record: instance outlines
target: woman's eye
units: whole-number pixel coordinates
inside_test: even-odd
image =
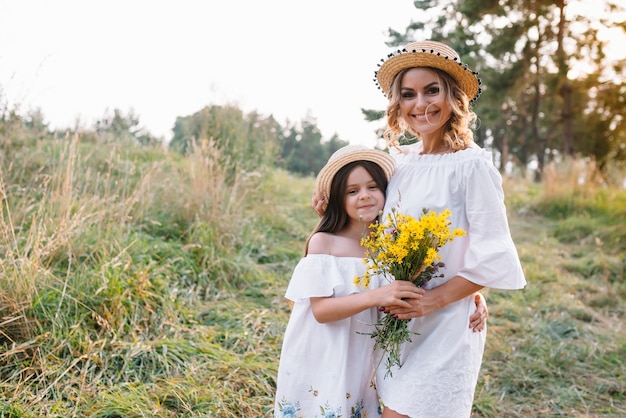
[[[428,94],[434,95],[439,94],[440,90],[439,87],[433,87],[428,90]]]
[[[410,99],[416,96],[415,95],[413,92],[405,92],[401,94],[401,98],[406,99]]]

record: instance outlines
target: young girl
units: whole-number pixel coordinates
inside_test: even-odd
[[[395,281],[391,284],[379,283],[374,276],[367,291],[353,283],[355,277],[365,274],[365,249],[360,245],[361,238],[369,232],[369,225],[376,221],[384,206],[387,183],[394,171],[394,160],[384,152],[360,146],[347,146],[334,153],[317,177],[316,188],[324,197],[328,205],[324,214],[307,242],[304,255],[294,271],[285,296],[295,303],[284,337],[278,373],[274,417],[315,417],[319,416],[374,417],[381,415],[376,390],[370,384],[373,368],[373,339],[367,334],[378,319],[378,306],[410,308],[409,299],[422,297],[423,291],[408,281]]]

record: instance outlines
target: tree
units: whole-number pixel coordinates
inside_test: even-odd
[[[174,135],[168,147],[184,154],[191,152],[193,142],[210,140],[216,142],[220,155],[221,163],[231,166],[233,170],[253,171],[263,166],[270,166],[274,164],[275,158],[278,153],[278,144],[277,140],[281,127],[272,116],[265,118],[255,112],[245,115],[237,106],[208,106],[189,116],[177,117],[173,131]]]
[[[327,142],[323,142],[323,137],[317,126],[316,121],[311,115],[307,115],[307,117],[298,124],[293,124],[285,131],[289,132],[282,139],[281,155],[284,163],[284,167],[291,172],[305,176],[315,176],[325,164],[330,156],[338,149],[348,144],[348,142],[341,140],[336,134]]]
[[[491,39],[485,51],[498,62],[505,63],[504,69],[501,73],[520,82],[514,89],[497,89],[498,96],[505,92],[504,97],[515,97],[518,90],[522,92],[516,103],[516,108],[520,110],[520,117],[515,119],[522,124],[516,128],[528,131],[517,137],[533,142],[537,162],[536,181],[540,180],[545,158],[575,155],[601,157],[600,153],[595,152],[579,143],[574,129],[585,117],[585,110],[596,105],[590,90],[578,81],[596,72],[601,74],[608,63],[603,52],[604,43],[599,38],[600,28],[615,24],[605,18],[576,14],[567,10],[574,8],[582,2],[560,0],[554,1],[536,1],[529,2],[507,1],[502,3],[506,25],[486,27]],[[496,21],[498,14],[480,14],[481,22]],[[595,134],[601,138],[614,136],[609,125],[605,125],[607,130]],[[576,74],[575,69],[594,66],[596,70]],[[510,77],[512,69],[517,72],[517,68],[523,69],[516,77]],[[618,6],[605,2],[607,8],[615,10]],[[623,112],[622,106],[617,112]]]
[[[574,141],[583,155],[592,156],[598,163],[599,170],[604,171],[607,161],[626,162],[626,119],[624,109],[626,109],[626,82],[613,80],[626,80],[626,58],[614,68],[621,71],[621,75],[602,80],[601,72],[589,74],[585,79],[576,80],[572,90],[578,94],[573,97],[573,102],[578,104],[574,109],[574,113],[581,113],[581,117],[575,119],[573,128],[574,136]],[[607,135],[603,135],[606,131]]]
[[[2,89],[0,86],[0,164],[6,162],[10,164],[19,152],[26,147],[34,144],[40,140],[52,137],[48,125],[44,120],[44,116],[40,109],[36,109],[29,111],[24,115],[20,110],[19,105],[9,105],[8,101],[4,98]]]
[[[95,140],[102,143],[121,142],[129,142],[146,146],[160,145],[162,141],[148,133],[140,124],[139,116],[131,109],[125,114],[119,109],[115,108],[112,115],[107,108],[102,119],[97,120],[94,126],[95,136]]]

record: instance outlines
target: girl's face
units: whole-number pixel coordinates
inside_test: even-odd
[[[347,213],[351,221],[357,221],[367,223],[367,225],[375,220],[384,207],[385,197],[385,193],[380,188],[366,169],[361,166],[356,166],[350,173],[347,179],[344,200],[344,204]]]
[[[412,128],[424,137],[433,136],[442,136],[443,128],[452,115],[452,111],[446,99],[445,87],[435,71],[427,68],[412,68],[405,73],[401,80],[400,93],[400,115]]]

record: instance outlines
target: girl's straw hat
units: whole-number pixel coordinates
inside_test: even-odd
[[[316,189],[318,197],[325,197],[327,202],[329,201],[331,184],[334,177],[340,169],[349,163],[357,161],[369,161],[375,163],[381,167],[388,181],[395,171],[395,163],[392,157],[388,153],[378,150],[359,145],[348,145],[338,150],[332,154],[327,163],[320,171],[316,180]]]
[[[439,42],[431,41],[419,41],[408,44],[402,49],[388,54],[387,59],[381,59],[382,64],[379,64],[379,70],[375,72],[375,82],[385,95],[389,97],[391,85],[396,75],[402,70],[415,67],[429,67],[439,69],[447,73],[455,79],[471,101],[475,101],[481,93],[481,82],[477,72],[472,71],[466,64],[461,63],[459,55],[450,47]]]

